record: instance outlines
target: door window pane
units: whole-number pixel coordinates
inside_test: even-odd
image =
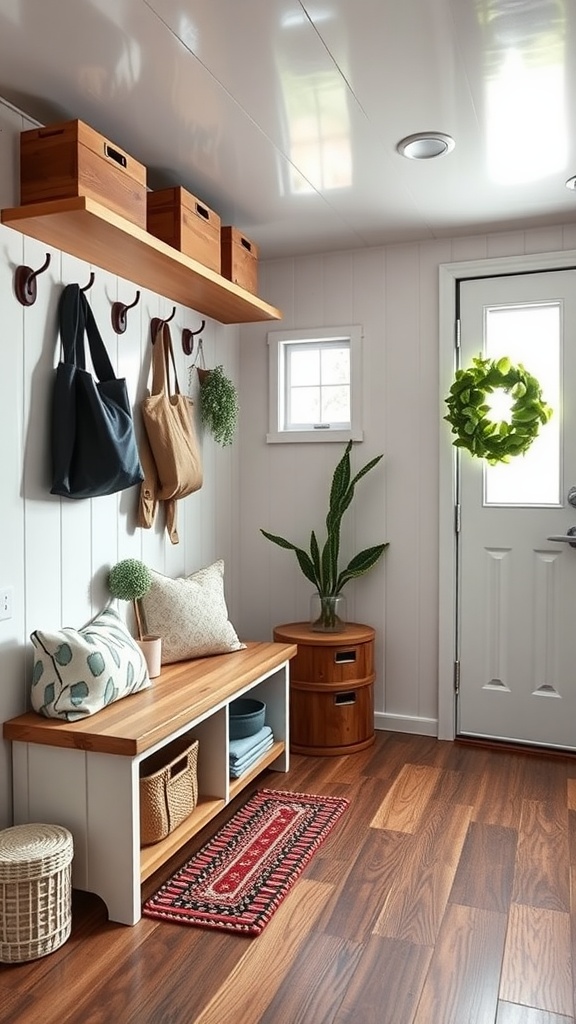
[[[555,410],[552,419],[540,429],[539,435],[525,454],[512,458],[509,464],[488,465],[484,462],[484,505],[527,506],[560,505],[560,395],[562,307],[559,302],[530,303],[514,305],[486,307],[484,315],[484,350],[486,358],[495,359],[508,356],[513,364],[521,363],[540,383],[545,402]],[[497,402],[505,402],[507,396],[494,393],[492,406],[495,418],[506,418],[505,408],[497,406]]]

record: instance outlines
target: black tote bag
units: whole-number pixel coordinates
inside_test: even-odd
[[[115,493],[142,481],[143,474],[139,458],[125,379],[116,378],[89,304],[78,284],[65,286],[59,302],[59,324],[62,349],[62,358],[56,370],[53,394],[51,446],[53,471],[51,493],[72,498],[87,498]],[[86,368],[84,337],[86,332],[96,380]]]

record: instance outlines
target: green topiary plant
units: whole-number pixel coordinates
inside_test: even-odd
[[[134,610],[139,641],[144,637],[138,602],[150,589],[152,585],[152,575],[149,568],[143,563],[136,559],[129,558],[118,562],[110,571],[108,577],[108,587],[111,594],[114,598],[132,602]]]
[[[237,390],[233,382],[225,375],[223,366],[219,365],[213,369],[198,368],[198,374],[200,382],[199,399],[200,417],[201,421],[213,435],[215,440],[223,446],[231,445],[237,424],[239,408]]]
[[[334,471],[331,488],[328,513],[326,519],[327,539],[321,551],[315,533],[311,533],[309,553],[283,538],[261,529],[261,533],[268,539],[279,546],[294,551],[301,569],[308,580],[316,587],[320,600],[320,625],[327,630],[334,627],[334,599],[349,580],[365,573],[376,563],[388,546],[388,541],[366,549],[355,556],[344,569],[339,570],[340,532],[342,517],[352,501],[357,482],[382,460],[382,455],[372,458],[351,480],[350,455],[353,441],[349,441],[342,457]]]

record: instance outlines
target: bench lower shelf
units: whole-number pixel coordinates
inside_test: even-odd
[[[140,853],[141,881],[144,881],[157,871],[161,866],[189,840],[206,826],[226,805],[226,801],[220,798],[201,796],[192,814],[164,839],[158,843],[142,848]],[[229,797],[231,801],[237,795],[266,768],[273,764],[286,748],[283,742],[276,742],[256,764],[238,779],[230,780]]]

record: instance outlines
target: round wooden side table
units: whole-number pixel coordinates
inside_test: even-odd
[[[374,643],[375,631],[371,626],[355,623],[347,623],[343,631],[338,633],[313,632],[307,622],[297,622],[274,627],[274,641],[296,644],[299,652],[290,662],[290,720],[291,750],[297,753],[316,755],[339,755],[358,752],[374,743]]]

